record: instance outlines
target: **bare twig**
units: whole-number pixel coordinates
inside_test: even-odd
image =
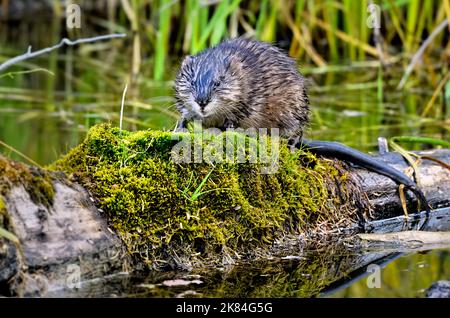
[[[110,34],[108,35],[104,35],[95,37],[78,39],[73,41],[66,38],[64,38],[57,44],[53,46],[46,48],[33,52],[31,50],[31,46],[29,46],[27,52],[23,54],[6,61],[0,65],[0,72],[1,72],[13,65],[22,61],[42,55],[48,53],[65,45],[70,46],[74,46],[83,43],[88,43],[100,41],[108,39],[117,38],[122,38],[126,37],[126,34]]]
[[[440,165],[445,168],[449,169],[450,171],[450,164],[448,164],[442,161],[435,158],[429,156],[421,155],[420,158],[425,160],[429,160],[434,162]]]
[[[422,56],[425,50],[428,46],[439,33],[447,26],[449,22],[448,20],[445,20],[439,24],[433,31],[430,35],[423,43],[418,50],[414,55],[403,76],[397,88],[399,90],[403,88],[409,76],[413,70],[415,66]]]

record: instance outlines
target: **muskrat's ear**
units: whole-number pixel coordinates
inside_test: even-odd
[[[182,63],[182,67],[186,66],[187,64],[191,63],[194,58],[192,55],[188,55],[183,59]]]

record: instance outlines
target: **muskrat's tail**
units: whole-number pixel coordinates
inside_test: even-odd
[[[374,172],[387,176],[398,184],[403,184],[408,189],[412,191],[425,209],[426,211],[426,218],[424,223],[422,224],[421,229],[425,226],[428,221],[430,211],[430,207],[426,198],[422,191],[418,188],[417,184],[400,171],[373,157],[337,142],[318,141],[302,139],[299,143],[300,147],[307,148],[310,152],[327,157],[331,157],[355,164]]]

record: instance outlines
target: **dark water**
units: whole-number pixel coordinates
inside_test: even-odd
[[[450,278],[450,248],[417,253],[413,252],[391,258],[392,254],[383,251],[373,254],[356,253],[340,249],[329,249],[321,251],[313,251],[283,259],[240,265],[231,268],[215,269],[199,273],[170,272],[136,276],[122,275],[85,283],[79,292],[66,294],[70,296],[121,296],[142,297],[165,296],[282,297],[422,297],[424,290],[437,280]],[[0,78],[0,140],[42,165],[52,162],[82,140],[87,130],[94,124],[109,121],[118,126],[121,95],[129,74],[131,56],[123,45],[103,43],[83,46],[84,50],[66,49],[27,62],[24,66],[15,68],[10,71],[45,68],[54,75],[42,71]],[[310,89],[313,120],[308,136],[318,139],[340,141],[364,151],[375,150],[378,136],[421,135],[446,139],[445,123],[439,119],[424,119],[416,115],[432,95],[432,87],[401,93],[394,91],[400,72],[394,70],[380,80],[378,68],[363,64],[340,72],[323,72],[303,65],[304,72],[311,81]],[[168,73],[165,82],[150,81],[151,56],[143,61],[139,81],[128,91],[124,125],[126,129],[172,129],[178,117],[173,107],[171,82],[174,72]],[[14,37],[15,29],[0,29],[0,62],[25,51],[29,43],[38,49],[59,41],[59,26],[51,24],[31,30],[25,37]],[[357,276],[348,286],[343,283],[330,290],[330,284],[347,276],[365,262],[386,259],[388,263],[380,272],[380,288],[368,288],[367,277]],[[3,147],[0,153],[22,161],[26,159]],[[173,58],[174,71],[179,58]],[[55,296],[66,293],[62,291],[54,291]],[[344,66],[350,63],[343,61]]]
[[[352,253],[344,250],[330,252],[329,250],[317,251],[310,251],[299,256],[291,255],[280,259],[243,264],[227,268],[217,268],[186,273],[178,271],[146,274],[119,274],[112,277],[104,277],[91,281],[83,281],[78,290],[49,290],[47,296],[52,297],[163,297],[224,297],[228,298],[293,297],[425,297],[426,291],[436,280],[450,280],[450,249],[437,249],[416,253],[356,252]]]
[[[427,289],[436,281],[450,279],[450,243],[443,243],[431,245],[421,245],[416,242],[364,243],[350,239],[314,248],[305,248],[301,246],[292,246],[269,259],[260,259],[249,262],[242,262],[231,266],[180,271],[121,273],[105,277],[95,277],[90,279],[82,276],[76,279],[80,283],[76,289],[67,287],[67,285],[49,286],[46,296],[51,297],[216,297],[236,298],[301,297],[425,297]],[[450,231],[450,208],[436,210],[427,225],[427,230]],[[371,222],[375,233],[383,232],[382,221]],[[399,217],[394,219],[397,225],[405,226],[404,218]]]

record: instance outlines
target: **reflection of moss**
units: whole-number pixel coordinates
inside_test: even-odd
[[[216,269],[207,268],[194,270],[187,275],[178,271],[168,271],[163,274],[157,273],[152,273],[145,277],[145,284],[136,290],[131,291],[130,296],[139,297],[175,297],[187,293],[188,297],[256,298],[285,297],[317,297],[331,284],[343,278],[360,267],[363,256],[346,252],[344,246],[339,244],[328,246],[310,253],[304,253],[302,258],[298,259],[284,260],[279,259],[254,261],[226,268]],[[170,287],[162,283],[163,281],[181,279],[185,281],[200,280],[202,284],[192,284],[184,286]],[[150,285],[151,289],[144,287]],[[195,290],[195,293],[188,293]]]
[[[362,257],[347,252],[342,244],[332,244],[313,251],[302,253],[302,257],[285,260],[276,259],[272,260],[253,261],[249,263],[231,267],[229,271],[209,270],[198,270],[193,273],[200,274],[205,284],[193,289],[205,297],[223,297],[238,298],[247,297],[251,298],[292,297],[316,297],[332,283],[344,277],[350,272],[359,267]]]
[[[169,132],[153,131],[143,131],[132,133],[105,125],[92,127],[84,142],[70,151],[67,155],[52,165],[52,169],[61,170],[71,174],[91,191],[99,202],[99,207],[106,211],[114,228],[118,231],[132,253],[153,266],[167,264],[184,265],[207,258],[214,263],[220,263],[226,259],[234,259],[255,249],[270,247],[276,238],[310,229],[318,224],[331,224],[355,215],[355,203],[361,202],[346,173],[329,162],[304,152],[291,153],[285,143],[281,145],[278,171],[274,174],[260,174],[261,164],[253,163],[234,164],[230,163],[218,163],[213,166],[206,163],[178,164],[171,160],[171,149],[177,142]],[[178,137],[195,138],[193,134],[177,134]],[[225,138],[225,133],[209,139]],[[255,140],[247,137],[247,145]]]
[[[248,267],[236,266],[231,272],[224,275],[217,273],[217,282],[210,278],[206,272],[204,275],[209,284],[198,291],[204,296],[211,297],[225,297],[238,298],[242,297],[259,298],[282,297],[312,297],[318,295],[321,290],[333,281],[333,275],[329,275],[328,270],[332,264],[326,263],[322,263],[322,259],[317,259],[311,262],[286,261],[277,263],[264,263],[259,265],[262,267],[256,267],[256,264],[252,264]],[[253,266],[255,266],[253,271],[248,270]]]
[[[340,278],[346,273],[341,270],[346,270],[352,265],[355,259],[350,256],[337,256],[332,254],[323,252],[315,253],[307,258],[299,260],[289,260],[254,263],[244,266],[235,266],[230,272],[225,275],[218,272],[215,281],[207,271],[202,275],[208,283],[203,289],[197,288],[204,296],[211,297],[225,297],[238,298],[242,297],[259,298],[284,297],[313,297],[318,296],[320,292],[330,284]]]

